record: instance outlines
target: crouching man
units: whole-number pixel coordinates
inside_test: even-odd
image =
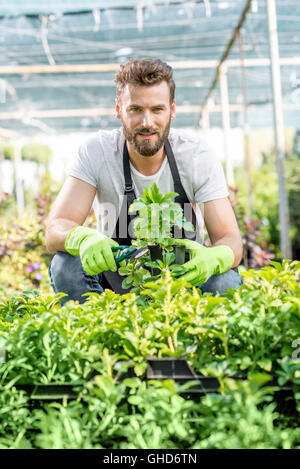
[[[159,60],[149,59],[131,60],[121,67],[116,76],[116,116],[121,122],[121,127],[110,131],[100,130],[80,147],[77,157],[67,171],[67,177],[49,215],[46,231],[46,246],[49,252],[55,254],[49,267],[49,273],[54,291],[68,293],[60,302],[71,300],[85,301],[84,293],[91,292],[103,293],[104,288],[110,288],[118,293],[123,293],[112,248],[122,244],[130,244],[131,239],[128,228],[131,220],[128,210],[129,205],[148,187],[155,182],[162,193],[175,192],[179,194],[175,200],[182,206],[201,207],[203,218],[211,243],[210,247],[201,244],[197,238],[179,240],[189,254],[185,279],[205,292],[224,294],[228,288],[237,288],[243,283],[237,269],[242,257],[242,242],[235,216],[228,198],[228,191],[221,163],[206,143],[170,127],[176,111],[175,88],[171,67]],[[113,205],[117,214],[114,232],[106,233],[101,210],[106,203]],[[93,204],[98,224],[97,231],[83,226]],[[192,207],[192,221],[197,231],[195,212]]]

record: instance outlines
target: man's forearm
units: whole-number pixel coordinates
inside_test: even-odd
[[[52,221],[49,221],[46,228],[45,243],[47,249],[49,253],[54,254],[59,251],[65,252],[65,241],[69,232],[73,228],[78,225],[77,223],[69,220],[63,219],[56,219]]]
[[[232,250],[234,254],[234,262],[232,266],[232,268],[237,267],[240,263],[242,258],[243,250],[243,246],[241,237],[228,235],[220,239],[211,246],[224,245],[225,245],[229,246]]]

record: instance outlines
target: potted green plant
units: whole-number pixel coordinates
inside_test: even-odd
[[[155,182],[149,188],[145,188],[144,192],[130,205],[129,212],[138,212],[139,216],[134,220],[134,226],[136,238],[135,244],[139,246],[149,248],[150,260],[146,265],[151,268],[152,275],[157,275],[163,266],[174,264],[178,266],[185,262],[185,246],[177,245],[172,235],[172,230],[174,226],[178,227],[185,230],[193,231],[194,227],[191,222],[186,221],[181,206],[172,200],[178,194],[174,192],[170,192],[164,195],[160,192]],[[173,266],[172,271],[179,270]]]

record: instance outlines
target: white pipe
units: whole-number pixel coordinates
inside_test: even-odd
[[[276,163],[278,178],[279,204],[280,226],[280,242],[282,259],[291,259],[291,243],[289,233],[289,211],[285,172],[285,141],[283,117],[283,113],[280,70],[278,43],[277,28],[276,9],[275,0],[267,0],[267,12],[268,22],[269,42],[271,65],[271,72],[273,101],[274,123],[275,134],[276,156]]]
[[[224,150],[226,166],[226,170],[227,182],[229,186],[234,187],[234,177],[232,161],[230,152],[229,143],[230,121],[229,101],[228,96],[228,91],[227,72],[226,68],[222,65],[220,69],[219,82],[220,80],[220,89],[222,112],[223,131],[224,137]]]

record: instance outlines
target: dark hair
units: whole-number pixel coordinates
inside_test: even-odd
[[[115,77],[115,81],[117,88],[117,100],[120,97],[125,86],[130,83],[133,84],[146,86],[150,86],[161,83],[162,81],[166,81],[168,83],[170,91],[170,102],[173,102],[175,94],[175,83],[173,79],[173,72],[172,67],[163,62],[159,59],[150,59],[147,58],[143,59],[131,59],[125,64],[120,66],[120,70]]]

